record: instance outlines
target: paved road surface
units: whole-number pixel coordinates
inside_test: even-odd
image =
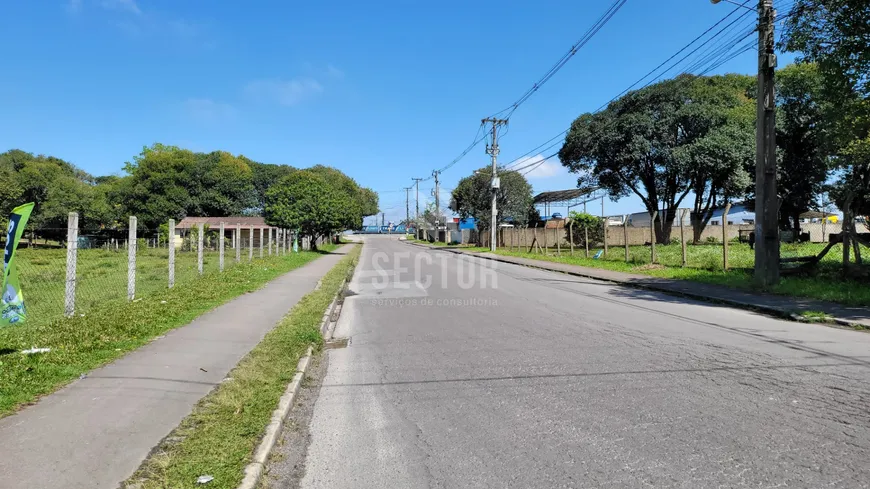
[[[186,326],[169,332],[163,337],[90,374],[18,413],[0,420],[0,489],[114,489],[134,472],[152,449],[179,424],[197,402],[224,378],[243,356],[249,352],[301,297],[313,289],[318,281],[342,258],[340,249],[334,254],[321,257],[271,282],[261,290],[242,296],[201,316]]]
[[[351,337],[350,347],[329,351],[328,368],[314,408],[303,488],[530,487],[869,487],[870,475],[870,334],[776,320],[747,312],[506,264],[473,264],[456,255],[378,237],[369,238],[352,288],[358,295],[347,300],[337,333]]]

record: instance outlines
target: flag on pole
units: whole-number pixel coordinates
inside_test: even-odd
[[[4,256],[4,261],[2,285],[2,299],[0,299],[0,327],[7,326],[23,322],[26,317],[26,311],[17,273],[14,258],[17,245],[23,233],[34,206],[33,202],[14,208],[9,218]]]

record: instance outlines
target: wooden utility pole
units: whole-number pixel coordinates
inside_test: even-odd
[[[441,241],[440,238],[440,186],[439,177],[440,171],[435,170],[432,174],[434,178],[435,182],[434,194],[436,207],[435,212],[435,235],[436,241]]]
[[[499,119],[494,118],[486,118],[482,120],[482,124],[490,123],[492,129],[491,144],[487,145],[486,153],[491,155],[491,170],[492,174],[491,187],[491,203],[490,240],[490,249],[492,252],[496,251],[496,231],[498,226],[497,215],[498,217],[497,206],[497,195],[500,183],[497,173],[497,158],[499,151],[497,139],[499,126],[507,125],[508,119]]]
[[[780,252],[779,221],[778,216],[779,206],[776,175],[777,168],[775,134],[775,69],[777,65],[777,59],[774,53],[775,40],[774,35],[774,17],[773,0],[759,0],[759,43],[757,120],[755,234],[756,232],[754,276],[757,284],[764,287],[772,286],[779,282],[779,262]]]
[[[409,202],[409,193],[412,187],[407,187],[406,189],[405,187],[406,195],[406,212],[405,229],[405,233],[407,237],[409,227],[410,225]]]

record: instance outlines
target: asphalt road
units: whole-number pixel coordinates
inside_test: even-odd
[[[382,487],[690,487],[870,487],[870,334],[772,319],[754,313],[548,272],[427,250],[384,237],[369,238],[351,288],[357,295],[347,299],[336,335],[350,337],[349,347],[329,351],[328,365],[309,425],[310,440],[301,485],[307,488]],[[279,476],[276,487],[295,485]]]

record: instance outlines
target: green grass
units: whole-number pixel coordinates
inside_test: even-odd
[[[809,311],[802,311],[798,314],[802,317],[806,319],[819,321],[823,321],[829,319],[829,315],[823,312],[819,311],[813,311],[807,310]]]
[[[629,247],[630,261],[625,263],[624,247],[611,247],[607,256],[598,260],[585,258],[583,249],[575,248],[575,256],[569,256],[570,249],[563,248],[561,257],[556,256],[555,250],[549,249],[549,255],[527,253],[528,248],[520,252],[500,249],[496,252],[503,255],[558,262],[664,278],[694,281],[719,285],[745,290],[757,290],[752,279],[753,254],[746,244],[734,244],[729,249],[729,272],[722,269],[722,248],[720,244],[687,246],[688,267],[681,267],[681,251],[679,245],[657,245],[657,265],[650,265],[650,247],[637,246]],[[780,284],[767,291],[779,295],[823,300],[853,306],[870,306],[870,289],[861,281],[843,279],[839,261],[841,254],[841,245],[836,245],[822,261],[815,274],[807,276],[783,276]],[[814,244],[783,244],[781,256],[786,257],[815,255],[824,248],[824,244]],[[590,250],[590,256],[596,254],[597,250]]]
[[[324,312],[339,289],[341,282],[351,274],[362,247],[356,246],[350,254],[339,262],[323,279],[321,288],[305,296],[275,328],[227,376],[233,380],[223,383],[199,402],[193,411],[167,439],[127,482],[127,486],[145,489],[194,487],[197,476],[208,474],[215,478],[207,487],[214,489],[228,489],[237,487],[279,400],[295,373],[298,361],[309,345],[321,345],[320,324]]]
[[[63,316],[66,266],[66,249],[19,249],[16,253],[16,260],[23,293],[28,312],[27,322],[32,325],[46,324]],[[127,253],[123,249],[117,252],[101,249],[88,249],[78,251],[77,267],[76,312],[87,314],[92,308],[106,306],[111,302],[124,303],[127,296]],[[139,248],[137,255],[136,297],[144,297],[168,288],[168,249]],[[176,285],[198,279],[197,252],[176,251]],[[206,251],[204,255],[204,273],[219,269],[219,255],[217,251]],[[234,250],[226,250],[225,268],[235,265]],[[248,260],[247,250],[243,250],[242,263]]]
[[[166,289],[165,284],[136,301],[112,300],[94,306],[83,316],[50,320],[31,320],[31,315],[25,324],[0,329],[0,416],[8,415],[21,406],[57,389],[80,375],[109,362],[141,346],[166,331],[186,324],[201,314],[240,295],[260,288],[274,278],[322,256],[315,252],[301,252],[280,257],[273,257],[233,266],[220,274],[215,268],[198,279],[195,270],[192,276],[183,280],[172,289]],[[17,352],[31,347],[52,348],[48,354],[24,355]],[[27,288],[22,285],[26,301],[30,299]]]

